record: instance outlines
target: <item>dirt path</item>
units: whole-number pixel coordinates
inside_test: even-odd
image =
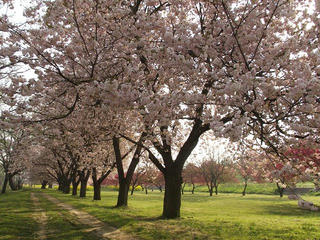
[[[137,239],[101,221],[100,220],[84,211],[78,210],[73,207],[72,206],[61,201],[47,194],[43,193],[42,193],[44,197],[58,206],[63,209],[67,210],[73,215],[77,217],[78,221],[82,224],[90,226],[92,228],[87,229],[88,232],[93,232],[99,237],[102,239],[117,240],[132,240]]]
[[[37,237],[36,239],[42,240],[46,240],[47,238],[46,230],[47,220],[47,216],[45,210],[41,208],[41,206],[38,197],[37,198],[33,192],[32,191],[30,197],[33,203],[34,207],[34,213],[33,215],[36,221],[38,222],[39,226],[39,231],[36,233]]]

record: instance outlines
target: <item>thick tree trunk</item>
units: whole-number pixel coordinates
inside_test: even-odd
[[[80,197],[84,198],[85,196],[86,198],[87,181],[89,180],[82,180],[80,184]]]
[[[247,180],[245,180],[244,188],[242,192],[242,195],[245,196],[246,194],[247,184]]]
[[[65,194],[69,194],[70,192],[70,187],[71,181],[67,179],[63,179],[62,184],[62,192]]]
[[[170,169],[168,168],[165,174],[164,173],[165,183],[165,192],[164,197],[163,210],[162,217],[167,219],[171,219],[180,217],[181,199],[181,186],[182,180],[181,173],[182,171]],[[167,171],[170,170],[172,171]]]
[[[6,190],[8,183],[8,177],[6,173],[5,178],[3,184],[1,193],[3,194],[7,191]]]
[[[14,191],[18,190],[17,186],[14,182],[13,180],[13,176],[9,175],[8,177],[9,183],[9,185],[12,191]]]
[[[94,193],[93,200],[101,200],[101,184],[99,182],[95,182],[93,186],[94,188]]]
[[[83,170],[79,172],[80,184],[80,197],[82,198],[86,197],[87,183],[90,176],[91,172],[90,170]]]
[[[124,207],[128,205],[128,199],[129,185],[126,180],[127,179],[124,179],[120,181],[119,186],[119,190],[117,203],[116,207]]]

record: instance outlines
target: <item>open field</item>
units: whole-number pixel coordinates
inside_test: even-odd
[[[198,193],[194,195],[187,193],[183,196],[181,218],[177,220],[167,220],[159,219],[162,209],[162,194],[155,191],[146,195],[142,192],[136,192],[129,200],[129,207],[124,209],[114,209],[117,193],[113,191],[102,191],[102,201],[92,201],[92,192],[89,190],[87,199],[81,199],[52,190],[43,191],[59,199],[91,214],[104,222],[129,233],[137,239],[320,239],[320,213],[306,211],[298,209],[296,201],[290,201],[285,198],[281,199],[277,196],[267,195],[250,195],[243,197],[238,194],[221,194],[209,198],[206,193]],[[34,239],[34,232],[38,230],[36,223],[32,217],[32,205],[30,199],[30,190],[25,191],[13,192],[0,196],[0,212],[1,219],[0,228],[0,239]],[[39,193],[39,189],[32,189],[39,197],[41,205],[48,215],[48,239],[96,239],[93,235],[85,231],[86,226],[76,223],[76,219],[57,208]],[[315,196],[306,196],[306,199],[319,203],[320,198]]]

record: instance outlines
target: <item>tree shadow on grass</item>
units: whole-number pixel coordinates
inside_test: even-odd
[[[294,206],[287,203],[282,203],[284,204],[268,205],[261,206],[261,210],[270,215],[287,216],[292,216],[308,218],[309,217],[311,218],[320,216],[320,212],[314,212],[307,210],[300,209],[298,206]]]

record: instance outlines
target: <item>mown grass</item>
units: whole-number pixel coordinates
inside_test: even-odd
[[[33,217],[33,206],[32,202],[30,198],[30,191],[21,190],[19,191],[9,191],[4,194],[0,194],[0,240],[16,240],[21,239],[26,240],[31,239],[35,239],[35,233],[39,227]]]
[[[62,200],[67,202],[78,208],[86,211],[96,216],[103,221],[130,233],[136,237],[143,239],[240,239],[304,239],[320,239],[320,213],[302,210],[297,207],[297,201],[290,201],[285,198],[281,199],[277,196],[267,195],[250,195],[243,197],[239,194],[220,194],[217,196],[209,197],[207,193],[197,193],[193,195],[189,193],[184,194],[183,197],[181,213],[182,217],[176,220],[165,220],[158,218],[161,215],[163,194],[155,191],[151,192],[147,195],[141,192],[135,192],[134,196],[130,197],[128,208],[117,209],[113,207],[116,202],[117,193],[113,191],[106,191],[102,192],[102,201],[92,201],[92,192],[88,192],[88,197],[84,199],[80,199],[69,195],[65,195],[53,190],[47,192]],[[315,196],[306,196],[306,199],[319,203],[320,198]]]
[[[46,230],[47,240],[88,240],[86,239],[95,240],[100,240],[93,233],[87,232],[88,226],[83,225],[78,222],[78,220],[67,211],[58,207],[53,203],[49,201],[40,194],[35,195],[40,199],[41,208],[45,210],[48,219],[47,220]]]

